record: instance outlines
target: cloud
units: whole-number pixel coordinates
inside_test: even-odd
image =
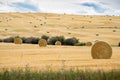
[[[28,12],[30,11],[37,12],[54,13],[60,13],[77,14],[94,15],[120,15],[120,5],[119,7],[120,0],[53,0],[55,1],[51,0],[0,0],[0,12]]]
[[[15,6],[22,11],[22,9],[28,10],[31,11],[39,11],[39,10],[36,6],[26,3],[20,2],[16,2],[18,3],[13,3],[14,7]]]
[[[105,10],[105,9],[100,7],[100,6],[93,3],[85,3],[81,4],[81,5],[89,7],[92,7],[95,11],[99,13],[103,13]]]

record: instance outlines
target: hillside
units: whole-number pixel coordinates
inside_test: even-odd
[[[23,36],[27,37],[30,36],[34,36],[38,37],[42,35],[54,36],[59,35],[57,36],[62,35],[66,37],[77,37],[80,41],[85,42],[89,41],[94,42],[97,40],[100,40],[105,41],[111,44],[112,45],[117,45],[120,40],[120,16],[98,16],[92,15],[94,16],[82,15],[75,15],[59,14],[55,14],[37,13],[0,13],[0,38],[3,38],[11,36]]]

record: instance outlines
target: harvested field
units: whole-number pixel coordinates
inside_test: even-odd
[[[111,45],[118,45],[118,42],[120,42],[120,16],[96,16],[74,15],[53,14],[37,13],[0,13],[0,21],[3,21],[1,22],[0,23],[0,37],[2,38],[11,37],[9,36],[14,36],[31,37],[29,36],[39,37],[43,35],[47,35],[51,37],[52,36],[60,36],[62,35],[66,37],[74,37],[78,38],[81,42],[92,42],[92,43],[96,41],[97,40],[108,42]],[[88,22],[91,21],[91,23]],[[115,32],[112,31],[115,30]],[[59,18],[60,20],[57,19]],[[109,20],[110,19],[112,20]],[[47,24],[44,24],[45,23]]]
[[[33,69],[40,69],[42,70],[46,68],[51,68],[55,70],[56,70],[60,69],[64,67],[66,69],[74,68],[85,69],[93,69],[91,70],[102,69],[106,70],[113,69],[120,69],[120,47],[118,47],[118,43],[120,42],[120,16],[98,16],[78,15],[56,14],[36,13],[0,13],[0,36],[1,42],[3,38],[19,36],[22,37],[41,37],[42,35],[46,35],[50,37],[55,36],[64,36],[65,38],[76,37],[81,42],[92,42],[93,44],[98,41],[102,41],[106,42],[112,47],[113,53],[111,59],[92,59],[91,54],[91,47],[93,46],[52,46],[48,45],[47,47],[39,47],[39,45],[27,44],[16,45],[13,43],[0,43],[0,69],[5,68],[16,68],[20,67],[23,68],[27,66],[28,66]]]
[[[19,67],[23,68],[27,66],[28,66],[33,69],[42,69],[40,70],[51,68],[55,70],[56,70],[60,69],[64,67],[66,69],[74,68],[85,69],[90,69],[94,70],[99,69],[107,70],[112,69],[120,69],[120,48],[118,47],[112,47],[113,49],[113,54],[111,58],[112,59],[92,59],[91,54],[91,47],[85,47],[61,46],[55,46],[39,47],[39,45],[25,44],[20,45],[16,45],[11,43],[1,43],[0,46],[0,68],[10,68],[14,69]]]

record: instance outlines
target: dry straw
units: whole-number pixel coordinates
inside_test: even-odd
[[[59,45],[59,46],[63,44],[59,41],[57,41],[56,40],[55,45]]]
[[[14,43],[17,44],[22,44],[22,39],[20,38],[14,38]]]
[[[38,43],[40,47],[46,47],[47,45],[47,41],[44,39],[40,39]]]
[[[87,46],[92,46],[92,43],[91,42],[87,42],[86,45]]]
[[[97,42],[92,46],[91,53],[93,59],[110,59],[112,55],[112,50],[111,46],[107,43],[102,41],[99,41]]]

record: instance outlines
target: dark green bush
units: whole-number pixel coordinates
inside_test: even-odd
[[[26,43],[30,44],[31,42],[32,44],[33,37],[27,37],[29,38],[24,38],[23,42]]]
[[[3,42],[2,38],[1,40],[0,38],[0,42]]]
[[[51,37],[48,42],[50,45],[55,45],[55,42],[59,40],[58,39],[57,37]]]
[[[65,39],[64,36],[57,36],[55,37],[51,37],[48,42],[50,45],[55,45],[55,42],[58,41],[59,41],[63,44]]]
[[[33,37],[27,37],[29,38],[22,37],[23,43],[32,44],[38,44],[39,38]]]
[[[41,39],[45,39],[48,43],[48,44],[52,45],[56,45],[55,44],[56,41],[60,41],[62,44],[63,45],[70,45],[75,46],[73,45],[78,46],[83,46],[86,44],[84,43],[77,43],[79,42],[77,38],[74,37],[65,39],[64,36],[57,36],[49,38],[48,36],[44,35],[40,37],[42,38]],[[40,39],[41,38],[35,37],[29,37],[25,38],[27,37],[23,37],[15,36],[17,37],[12,37],[6,38],[2,41],[4,42],[13,43],[14,42],[14,38],[18,38],[18,37],[22,39],[23,43],[32,44],[38,44],[38,42]],[[49,39],[49,40],[48,41],[48,39]],[[0,40],[0,42],[1,42],[1,41]]]
[[[3,39],[3,42],[9,43],[13,43],[14,41],[14,37],[11,37]]]
[[[32,42],[32,44],[38,44],[38,42],[40,39],[41,38],[37,38],[33,37]]]
[[[22,38],[19,36],[15,36],[15,38]]]
[[[26,39],[25,37],[21,37],[21,38],[23,42],[24,44]]]
[[[75,44],[79,42],[78,39],[77,40],[74,36],[73,38],[69,38],[64,41],[65,46],[66,45],[70,45],[74,46]]]
[[[41,39],[45,39],[47,42],[49,38],[49,36],[43,35],[42,37],[41,35]]]
[[[80,43],[76,43],[75,46],[85,46],[87,44],[83,42],[78,42]]]

